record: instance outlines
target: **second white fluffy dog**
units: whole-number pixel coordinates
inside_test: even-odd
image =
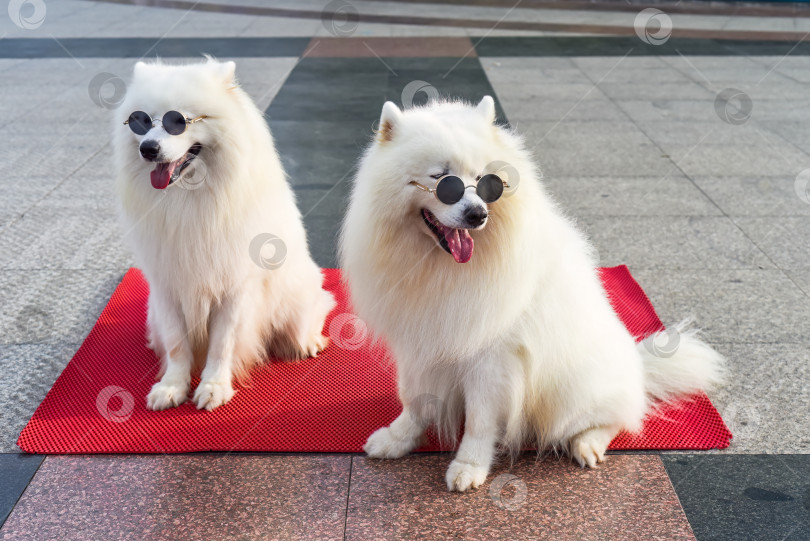
[[[193,396],[198,408],[212,410],[233,398],[233,376],[243,376],[269,353],[289,360],[318,354],[328,343],[321,330],[326,316],[335,304],[331,295],[322,289],[323,275],[311,258],[301,218],[263,116],[245,92],[236,84],[234,63],[210,61],[182,66],[138,62],[126,97],[116,116],[113,139],[123,228],[149,284],[148,328],[150,345],[163,360],[163,374],[147,396],[147,406],[155,411],[182,404],[187,398],[192,374],[201,370],[201,380]],[[262,243],[272,253],[262,253]]]
[[[365,153],[356,178],[341,238],[342,263],[356,313],[388,343],[397,362],[402,414],[389,426],[372,433],[364,448],[371,457],[397,459],[422,443],[427,420],[436,424],[445,438],[455,438],[464,419],[464,436],[446,475],[447,488],[461,492],[484,483],[499,444],[516,453],[526,442],[567,451],[578,463],[592,467],[604,459],[607,446],[620,430],[637,431],[655,399],[669,399],[708,387],[720,380],[722,357],[682,327],[677,353],[660,359],[635,342],[613,310],[600,281],[590,244],[547,195],[537,170],[518,135],[495,124],[494,100],[486,96],[477,107],[461,103],[439,103],[402,112],[390,101],[383,107],[378,138]],[[505,195],[491,175],[510,168]],[[429,408],[435,415],[424,418]]]

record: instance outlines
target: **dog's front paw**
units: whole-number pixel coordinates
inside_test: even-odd
[[[410,452],[415,447],[415,442],[408,440],[397,439],[388,427],[384,427],[373,433],[368,439],[363,449],[370,458],[391,459],[400,458]]]
[[[188,384],[184,382],[170,381],[160,381],[155,383],[147,397],[147,408],[154,411],[163,410],[180,405],[186,401],[188,397]]]
[[[310,337],[307,343],[300,345],[302,352],[305,357],[315,357],[326,348],[330,339],[318,332],[318,333]]]
[[[204,409],[211,411],[216,408],[227,403],[236,394],[230,382],[207,381],[203,380],[196,388],[193,399],[197,406],[197,409]]]
[[[473,489],[477,488],[485,482],[488,474],[488,468],[478,465],[453,460],[450,465],[446,475],[446,479],[448,490],[455,491],[464,492],[469,489]]]
[[[570,451],[572,458],[578,462],[581,467],[587,466],[594,469],[598,463],[604,462],[605,458],[605,453],[610,440],[605,437],[599,430],[588,430],[576,436],[571,440],[570,447]]]

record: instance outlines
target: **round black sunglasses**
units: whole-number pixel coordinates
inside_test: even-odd
[[[486,203],[491,203],[498,200],[509,185],[498,176],[494,174],[486,174],[478,180],[477,185],[466,186],[460,177],[452,175],[446,175],[438,178],[434,189],[415,181],[409,183],[422,190],[433,194],[440,201],[445,204],[451,205],[456,203],[463,198],[465,190],[470,187],[474,187],[478,196]]]
[[[203,119],[208,118],[204,115],[194,118],[190,118],[177,111],[172,110],[165,113],[162,119],[152,119],[149,114],[142,111],[134,111],[124,123],[129,126],[132,131],[138,135],[144,135],[152,128],[155,121],[160,121],[166,132],[172,135],[179,135],[184,132],[188,124],[192,124]]]

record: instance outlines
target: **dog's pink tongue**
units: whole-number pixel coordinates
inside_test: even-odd
[[[457,263],[466,263],[471,259],[474,246],[474,242],[467,229],[448,229],[445,233],[445,239],[452,255]]]
[[[158,163],[155,168],[151,173],[151,180],[152,186],[156,189],[164,189],[169,185],[171,177],[178,162],[171,162],[169,163]]]

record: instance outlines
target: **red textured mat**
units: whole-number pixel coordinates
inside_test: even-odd
[[[272,362],[256,370],[248,387],[240,388],[231,402],[211,412],[198,411],[190,400],[180,407],[158,412],[147,411],[144,402],[158,368],[158,360],[145,344],[145,324],[148,287],[138,269],[129,270],[90,333],[20,435],[17,445],[31,453],[166,453],[210,451],[323,452],[359,452],[370,432],[391,422],[401,410],[396,393],[395,368],[382,346],[371,347],[361,332],[355,332],[352,315],[347,312],[347,297],[340,285],[340,270],[325,269],[325,288],[335,292],[339,305],[326,321],[326,332],[333,337],[332,343],[319,357],[294,363]],[[641,434],[621,434],[611,443],[611,449],[704,449],[728,447],[731,434],[706,395],[699,395],[648,420]],[[643,337],[663,327],[654,309],[625,266],[601,269],[603,281],[618,314],[634,336]],[[436,450],[435,445],[422,450]]]

